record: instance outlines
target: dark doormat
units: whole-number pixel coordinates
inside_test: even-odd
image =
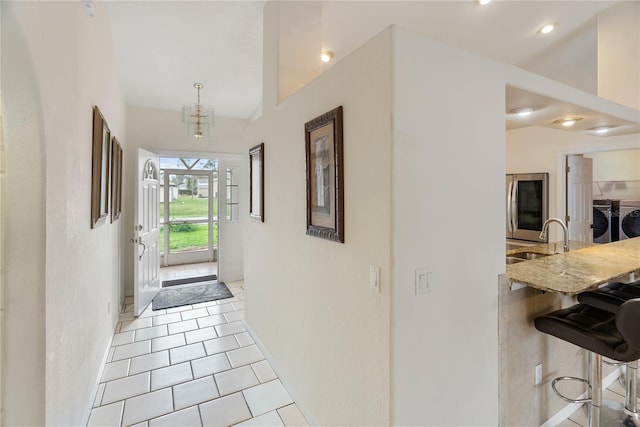
[[[186,286],[178,288],[161,289],[152,301],[152,309],[157,310],[176,307],[229,298],[234,297],[224,282],[216,282],[202,285]]]
[[[215,275],[210,275],[194,277],[190,277],[186,278],[171,280],[166,280],[162,282],[162,288],[166,287],[192,283],[208,281],[213,281],[217,280],[217,275],[213,274]]]

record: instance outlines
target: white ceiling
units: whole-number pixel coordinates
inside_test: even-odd
[[[197,93],[193,86],[195,82],[203,83],[205,87],[201,91],[201,101],[214,107],[217,116],[248,118],[260,103],[262,96],[262,19],[263,1],[108,1],[108,8],[119,66],[121,81],[128,104],[138,106],[170,110],[180,110],[183,104],[196,102]]]
[[[249,118],[260,104],[262,95],[262,19],[263,1],[237,1],[109,1],[108,7],[125,96],[130,105],[179,111],[181,105],[195,101],[194,82],[203,82],[202,102],[213,105],[218,116]],[[552,73],[564,70],[570,75],[572,68],[580,69],[581,74],[593,75],[583,67],[595,67],[595,48],[592,37],[579,37],[583,32],[593,31],[596,14],[616,3],[609,0],[532,1],[526,0],[495,0],[487,6],[478,6],[474,0],[449,0],[445,1],[336,1],[324,3],[322,13],[323,47],[309,46],[313,50],[331,49],[337,62],[390,24],[398,24],[433,38],[477,54],[544,74],[547,69]],[[559,23],[557,30],[546,37],[535,32],[541,25],[550,21]],[[568,43],[574,55],[554,55],[554,50],[567,48]],[[576,58],[587,58],[576,63]]]
[[[506,86],[506,113],[521,107],[530,107],[536,110],[528,116],[519,117],[515,114],[506,114],[506,129],[510,130],[530,126],[541,126],[564,131],[585,131],[594,136],[616,136],[640,133],[640,125],[636,122],[626,120],[610,115],[597,112],[585,107],[557,100],[514,87]],[[565,127],[558,123],[554,123],[557,119],[575,117],[581,118],[572,127]],[[605,126],[612,128],[604,134],[597,134],[593,129]]]

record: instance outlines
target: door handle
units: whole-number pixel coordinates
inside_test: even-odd
[[[141,261],[144,254],[145,254],[146,250],[146,244],[140,240],[139,239],[138,244],[143,246],[143,250],[142,252],[139,256],[139,261]]]
[[[139,256],[139,261],[141,261],[142,257],[146,251],[146,245],[141,239],[137,238],[131,238],[130,241],[132,243],[138,243],[138,244],[143,246],[143,250],[141,254]]]
[[[511,218],[512,230],[515,231],[518,225],[518,213],[516,210],[518,203],[518,188],[517,181],[514,181],[512,189],[511,210]]]
[[[509,180],[509,184],[507,192],[507,218],[508,230],[511,234],[513,231],[513,182]]]

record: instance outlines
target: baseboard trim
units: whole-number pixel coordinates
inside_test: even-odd
[[[249,325],[246,320],[242,320],[247,331],[250,335],[267,360],[278,377],[279,378],[301,412],[311,426],[318,426],[318,424],[308,408],[304,403],[295,389],[287,379],[286,376],[282,376],[282,371],[262,342],[258,337],[254,330]]]
[[[543,424],[539,427],[554,427],[558,425],[567,419],[577,410],[581,408],[584,404],[569,404],[557,413],[550,418]],[[612,372],[603,379],[603,389],[607,389],[610,385],[614,383],[622,373],[619,367]],[[586,392],[577,398],[582,399],[588,397]]]

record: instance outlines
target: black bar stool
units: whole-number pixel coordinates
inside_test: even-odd
[[[583,304],[579,304],[535,318],[535,327],[540,331],[554,336],[589,351],[589,380],[572,377],[562,377],[554,379],[552,386],[555,392],[563,399],[575,403],[588,403],[589,427],[600,427],[600,423],[602,400],[602,355],[618,362],[631,362],[640,360],[640,302],[640,298],[628,300],[622,303],[616,313],[613,313]],[[575,380],[588,382],[590,389],[589,398],[579,400],[567,398],[557,391],[555,384],[563,380]],[[627,413],[620,411],[617,415],[616,425],[640,426],[640,420],[637,413]]]
[[[628,283],[615,282],[592,291],[587,291],[578,295],[578,302],[607,311],[611,313],[616,313],[619,307],[626,301],[636,298],[640,298],[640,279],[639,281]],[[625,389],[626,398],[625,407],[628,412],[637,413],[637,404],[638,390],[640,387],[637,377],[638,361],[627,363],[623,363],[626,367],[623,384],[622,384]],[[612,363],[615,365],[620,363]]]
[[[592,291],[587,291],[578,295],[578,302],[589,305],[613,313],[615,313],[622,304],[629,299],[640,298],[640,281],[628,283],[615,282]]]

